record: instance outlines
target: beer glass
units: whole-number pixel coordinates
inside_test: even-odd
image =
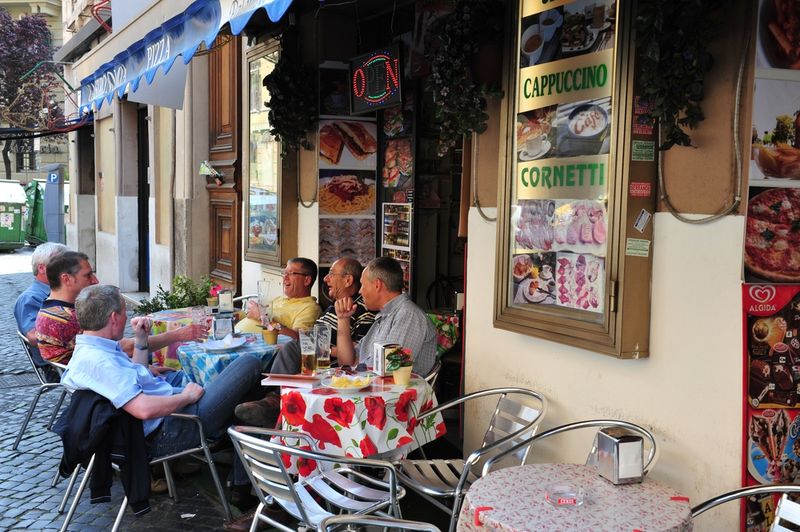
[[[301,374],[306,375],[313,375],[316,368],[316,344],[314,334],[314,329],[299,329],[299,340],[301,351]]]
[[[330,368],[331,360],[331,327],[326,323],[319,323],[314,325],[314,334],[316,345],[316,366],[318,371],[328,370]]]
[[[271,281],[266,280],[262,280],[257,283],[259,310],[262,324],[266,324],[270,322],[272,317],[271,306],[272,301],[270,291],[271,285]]]

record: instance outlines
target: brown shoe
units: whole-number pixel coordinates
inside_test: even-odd
[[[280,395],[270,394],[259,400],[240,404],[235,407],[235,416],[241,420],[246,425],[270,428],[276,427],[278,417],[280,413]]]
[[[166,480],[163,478],[152,478],[151,481],[150,488],[151,494],[160,494],[168,492],[168,486]]]

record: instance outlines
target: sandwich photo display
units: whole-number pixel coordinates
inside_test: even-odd
[[[319,156],[320,168],[327,169],[369,169],[375,167],[377,158],[377,142],[376,138],[377,128],[374,122],[350,120],[319,120]]]

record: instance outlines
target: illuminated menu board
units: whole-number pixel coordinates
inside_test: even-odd
[[[351,114],[359,114],[397,105],[401,102],[401,81],[402,73],[399,55],[399,46],[395,44],[370,53],[359,56],[350,61],[350,88]]]
[[[609,153],[612,144],[612,95],[616,17],[616,4],[612,1],[580,0],[568,1],[522,0],[519,20],[518,83],[516,90],[515,137],[513,141],[514,177],[510,201],[511,221],[509,225],[510,274],[506,295],[509,305],[523,308],[547,306],[585,312],[600,319],[605,311],[607,274]]]

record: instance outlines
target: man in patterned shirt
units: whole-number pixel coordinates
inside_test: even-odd
[[[414,374],[426,376],[434,366],[436,358],[436,339],[433,325],[426,315],[403,291],[403,272],[399,263],[390,257],[379,257],[372,260],[362,272],[360,293],[367,308],[379,312],[372,327],[356,346],[350,335],[349,326],[357,307],[351,298],[344,298],[336,301],[335,306],[338,322],[338,332],[337,347],[339,363],[343,365],[354,365],[361,363],[373,367],[373,347],[375,343],[395,343],[412,350]]]
[[[375,314],[366,308],[362,298],[358,295],[362,270],[362,266],[357,260],[350,258],[341,258],[333,263],[329,272],[324,279],[328,289],[328,296],[333,301],[343,298],[352,298],[353,304],[357,307],[350,322],[349,333],[351,338],[357,340],[363,337],[368,331],[375,319]],[[271,392],[262,399],[241,404],[236,407],[236,417],[250,425],[269,427],[274,426],[280,409],[280,396]],[[276,356],[270,372],[282,374],[297,374],[300,370],[301,351],[298,340],[292,340],[281,347]],[[331,328],[331,355],[336,357],[336,347],[338,322],[333,303],[315,323],[327,323]]]

